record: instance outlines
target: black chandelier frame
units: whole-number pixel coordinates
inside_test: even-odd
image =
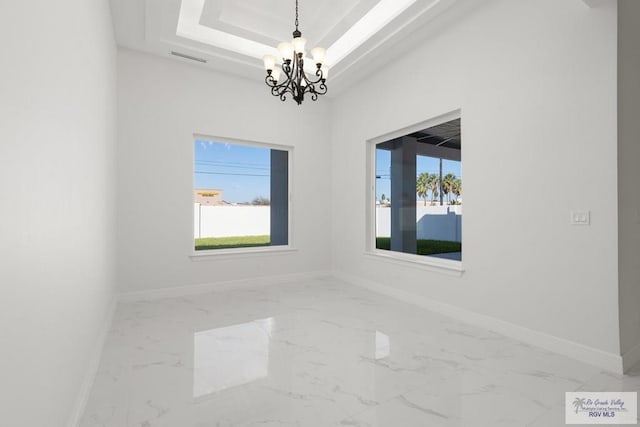
[[[302,53],[294,53],[294,60],[283,58],[283,64],[282,69],[286,78],[284,82],[279,85],[272,74],[272,70],[267,70],[267,75],[265,79],[266,84],[271,88],[271,95],[280,97],[285,102],[289,93],[299,106],[303,102],[305,93],[310,93],[313,101],[317,100],[319,95],[323,95],[327,93],[326,79],[321,68],[322,64],[316,64],[317,68],[315,75],[317,76],[317,80],[310,80],[304,70],[304,61]]]
[[[323,63],[316,63],[317,69],[315,73],[316,79],[314,80],[309,78],[304,70],[304,63],[303,52],[297,52],[293,51],[293,59],[287,58],[282,58],[282,70],[285,76],[285,80],[279,84],[277,79],[273,76],[273,70],[267,68],[267,75],[264,82],[271,88],[271,94],[280,98],[283,102],[287,100],[287,96],[291,95],[298,105],[302,104],[306,93],[311,94],[311,100],[316,101],[319,95],[323,95],[327,93],[326,78],[322,68]],[[299,24],[298,13],[298,0],[296,0],[295,21],[295,30],[293,33],[293,39],[300,38],[302,35],[298,28]]]

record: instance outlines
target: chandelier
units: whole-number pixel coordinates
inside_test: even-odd
[[[263,59],[267,75],[265,79],[266,84],[271,88],[271,95],[280,97],[282,101],[286,100],[289,93],[299,106],[303,102],[305,93],[310,93],[313,101],[317,100],[319,95],[323,95],[327,93],[326,79],[328,75],[328,68],[324,63],[326,50],[319,47],[310,50],[316,67],[315,77],[308,77],[304,69],[304,59],[306,39],[302,38],[302,34],[299,30],[298,7],[298,0],[296,0],[295,21],[295,29],[292,42],[281,42],[277,48],[282,59],[282,68],[276,66],[276,58],[272,55],[265,55]]]

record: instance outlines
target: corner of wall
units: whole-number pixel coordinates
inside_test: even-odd
[[[640,361],[640,283],[640,265],[637,261],[637,257],[640,252],[640,196],[637,190],[637,184],[640,180],[640,170],[637,165],[640,164],[640,122],[636,119],[640,114],[640,59],[637,53],[637,41],[640,37],[640,27],[636,24],[640,19],[640,2],[633,0],[619,0],[618,5],[618,137],[617,145],[618,155],[618,253],[620,348],[626,370]]]

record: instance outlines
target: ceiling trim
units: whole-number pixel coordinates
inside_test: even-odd
[[[239,53],[256,58],[260,58],[267,54],[277,54],[277,50],[273,47],[268,46],[261,43],[218,30],[199,24],[204,10],[205,0],[182,0],[181,4],[176,32],[176,35],[196,41]]]
[[[359,47],[417,1],[418,0],[382,0],[377,4],[327,49],[327,62],[329,66],[335,66],[354,50]]]
[[[259,59],[268,54],[278,57],[278,52],[276,48],[200,24],[204,9],[206,0],[182,0],[180,10],[176,32],[177,36]],[[336,66],[352,52],[362,45],[415,3],[418,0],[381,0],[327,49],[326,64],[330,67]],[[434,0],[430,7],[440,2],[442,0]],[[312,64],[311,60],[305,62]]]
[[[381,31],[375,34],[368,42],[352,52],[346,64],[333,71],[332,78],[332,82],[338,80],[342,84],[342,78],[348,70],[358,66],[367,58],[374,58],[374,53],[392,45],[408,33],[415,30],[421,26],[425,26],[446,11],[452,8],[460,0],[434,0],[425,7],[418,10],[414,8],[409,18],[405,20],[402,26],[397,27],[385,32]],[[397,45],[393,47],[396,51],[401,51],[403,48]],[[479,3],[481,0],[473,0]]]

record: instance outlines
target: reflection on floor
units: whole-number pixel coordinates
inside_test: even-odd
[[[161,427],[300,426],[304,427],[351,426],[400,427],[437,426],[508,426],[549,427],[564,426],[564,392],[569,391],[636,391],[640,389],[640,372],[622,377],[420,309],[331,279],[247,289],[119,305],[81,427]]]
[[[193,361],[193,397],[195,398],[249,383],[268,376],[269,362],[269,346],[274,319],[270,318],[194,333]]]

